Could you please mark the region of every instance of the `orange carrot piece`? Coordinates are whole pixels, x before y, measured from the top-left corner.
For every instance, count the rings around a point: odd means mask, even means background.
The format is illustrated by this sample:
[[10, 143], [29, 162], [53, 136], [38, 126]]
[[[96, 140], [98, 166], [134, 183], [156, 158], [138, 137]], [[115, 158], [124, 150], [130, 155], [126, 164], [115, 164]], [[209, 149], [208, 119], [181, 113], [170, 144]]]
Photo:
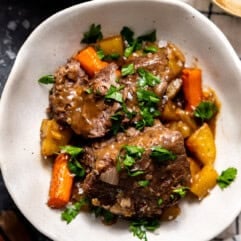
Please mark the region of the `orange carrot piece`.
[[185, 109], [189, 111], [191, 111], [201, 102], [202, 98], [202, 81], [201, 70], [197, 68], [184, 68], [182, 72], [183, 88], [184, 96], [186, 103]]
[[62, 208], [66, 206], [70, 199], [71, 192], [73, 183], [73, 176], [70, 172], [68, 168], [69, 155], [67, 154], [62, 153], [57, 156], [57, 157], [54, 162], [52, 173], [52, 177], [50, 186], [48, 203], [47, 203], [49, 207], [54, 208]]
[[79, 61], [81, 65], [88, 74], [92, 77], [98, 72], [102, 69], [106, 67], [108, 64], [109, 63], [100, 60], [97, 54], [97, 53], [93, 47], [90, 46], [80, 51], [74, 58], [78, 61]]

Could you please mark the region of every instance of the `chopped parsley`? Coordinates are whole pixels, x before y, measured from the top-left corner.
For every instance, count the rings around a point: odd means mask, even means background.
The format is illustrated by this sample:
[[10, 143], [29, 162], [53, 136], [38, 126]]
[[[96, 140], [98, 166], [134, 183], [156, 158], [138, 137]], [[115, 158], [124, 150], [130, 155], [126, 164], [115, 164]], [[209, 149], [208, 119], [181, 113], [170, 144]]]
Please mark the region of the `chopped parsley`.
[[145, 46], [143, 50], [144, 50], [145, 53], [156, 53], [158, 51], [158, 47], [153, 45], [151, 46], [150, 44], [149, 46]]
[[76, 177], [80, 177], [81, 178], [85, 176], [85, 169], [77, 159], [77, 156], [83, 152], [83, 148], [69, 145], [65, 145], [67, 146], [60, 146], [60, 150], [65, 153], [69, 154], [71, 157], [68, 163], [68, 169], [69, 169], [71, 173], [75, 174]]
[[121, 31], [120, 33], [124, 40], [126, 40], [130, 46], [133, 42], [134, 40], [134, 32], [129, 28], [130, 27], [124, 26]]
[[104, 51], [101, 49], [100, 48], [97, 52], [97, 54], [99, 58], [99, 59], [108, 61], [115, 60], [119, 59], [120, 58], [120, 54], [116, 53], [112, 53], [112, 54], [105, 55]]
[[38, 83], [45, 84], [51, 84], [55, 83], [55, 80], [53, 75], [44, 75], [46, 76], [42, 76], [39, 80], [38, 78]]
[[135, 68], [134, 63], [133, 63], [126, 65], [122, 67], [121, 72], [122, 76], [125, 76], [130, 75], [135, 73]]
[[105, 97], [106, 100], [114, 100], [120, 103], [123, 103], [123, 99], [122, 94], [120, 91], [121, 90], [125, 87], [123, 86], [118, 87], [111, 85], [106, 94]]
[[158, 103], [160, 100], [160, 99], [154, 92], [147, 90], [139, 88], [137, 90], [137, 96], [139, 103], [139, 104], [143, 105], [147, 105], [150, 106], [150, 105]]
[[149, 185], [151, 183], [147, 180], [140, 180], [139, 182], [138, 180], [138, 185], [142, 187], [145, 187]]
[[135, 236], [139, 238], [140, 240], [147, 241], [147, 238], [146, 231], [153, 231], [157, 229], [160, 225], [160, 224], [159, 220], [155, 219], [148, 220], [142, 219], [138, 219], [140, 220], [135, 220], [130, 223], [129, 228], [130, 232], [132, 232], [133, 236]]
[[161, 198], [160, 197], [157, 201], [158, 206], [161, 206], [163, 202], [163, 199]]
[[116, 220], [117, 216], [109, 211], [104, 209], [105, 208], [99, 207], [93, 207], [93, 211], [96, 217], [100, 217], [102, 218], [104, 223], [109, 224], [111, 224]]
[[117, 159], [117, 163], [116, 168], [119, 173], [122, 169], [128, 170], [127, 171], [129, 176], [135, 177], [144, 173], [144, 171], [140, 170], [132, 170], [131, 168], [133, 167], [137, 160], [141, 158], [143, 153], [145, 152], [144, 148], [137, 146], [133, 146], [127, 145], [122, 148], [120, 152], [124, 152], [124, 154], [122, 154], [118, 155]]
[[154, 30], [146, 34], [142, 35], [137, 38], [138, 42], [144, 42], [142, 41], [151, 42], [155, 42], [156, 40], [156, 30]]
[[142, 44], [144, 41], [151, 42], [155, 42], [156, 40], [156, 30], [151, 31], [151, 32], [140, 36], [135, 39], [134, 37], [134, 33], [130, 28], [125, 26], [125, 27], [122, 28], [121, 33], [122, 37], [127, 41], [128, 45], [125, 49], [124, 52], [124, 56], [128, 58], [133, 52], [142, 48]]
[[127, 154], [132, 156], [134, 157], [141, 158], [141, 157], [145, 150], [143, 147], [137, 146], [133, 146], [127, 145], [123, 147], [125, 148], [123, 149], [125, 149]]
[[91, 24], [91, 25], [88, 31], [84, 33], [84, 37], [82, 38], [81, 43], [87, 43], [85, 44], [96, 43], [99, 39], [100, 41], [103, 37], [103, 35], [101, 31], [101, 26], [100, 24], [96, 25], [95, 24]]
[[180, 197], [184, 197], [189, 189], [188, 187], [179, 187], [177, 188], [172, 191], [174, 194], [178, 194]]
[[160, 83], [160, 78], [154, 75], [150, 72], [146, 70], [143, 68], [138, 68], [137, 71], [141, 78], [138, 81], [138, 85], [141, 87], [148, 86], [152, 87]]
[[67, 146], [60, 146], [60, 150], [64, 152], [65, 153], [69, 154], [72, 158], [76, 158], [77, 156], [78, 155], [83, 152], [83, 148], [70, 145], [65, 145]]
[[233, 167], [231, 167], [221, 172], [221, 174], [217, 179], [217, 183], [221, 189], [224, 189], [228, 187], [235, 179], [237, 175], [237, 169]]
[[215, 104], [213, 102], [209, 101], [204, 101], [200, 103], [196, 108], [194, 112], [194, 116], [201, 119], [203, 121], [210, 120], [217, 112], [217, 108]]
[[161, 162], [164, 162], [170, 160], [174, 160], [176, 159], [176, 155], [172, 152], [160, 146], [156, 146], [151, 148], [152, 152], [151, 152], [150, 156]]
[[77, 216], [81, 209], [83, 207], [87, 205], [88, 205], [88, 200], [85, 198], [83, 198], [81, 199], [77, 202], [68, 206], [67, 207], [62, 213], [61, 216], [62, 220], [66, 221], [68, 225], [76, 216]]

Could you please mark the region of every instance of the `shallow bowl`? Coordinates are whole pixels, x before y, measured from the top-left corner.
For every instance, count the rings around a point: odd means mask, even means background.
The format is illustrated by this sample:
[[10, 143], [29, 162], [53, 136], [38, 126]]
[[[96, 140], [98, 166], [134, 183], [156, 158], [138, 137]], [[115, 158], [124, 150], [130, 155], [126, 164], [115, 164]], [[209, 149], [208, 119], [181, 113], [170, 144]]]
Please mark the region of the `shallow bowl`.
[[[48, 90], [45, 86], [41, 86], [36, 82], [40, 76], [54, 72], [58, 66], [64, 64], [71, 55], [81, 48], [80, 41], [82, 35], [92, 23], [101, 24], [104, 36], [117, 34], [123, 26], [130, 26], [138, 36], [149, 30], [156, 29], [158, 39], [174, 42], [186, 55], [188, 65], [198, 65], [203, 71], [203, 83], [216, 90], [221, 103], [221, 112], [218, 119], [216, 134], [217, 156], [215, 164], [216, 169], [220, 172], [230, 166], [236, 167], [241, 174], [241, 135], [240, 114], [241, 92], [241, 66], [238, 57], [224, 35], [216, 26], [200, 13], [188, 5], [179, 1], [167, 0], [114, 0], [101, 0], [80, 4], [59, 12], [48, 19], [35, 29], [24, 44], [19, 52], [3, 93], [0, 105], [0, 158], [2, 174], [7, 187], [13, 199], [21, 211], [34, 226], [53, 240], [64, 241], [79, 241], [83, 240], [94, 241], [105, 241], [138, 240], [128, 232], [128, 224], [123, 222], [110, 226], [105, 226], [88, 214], [80, 214], [69, 226], [60, 219], [60, 211], [51, 210], [46, 204], [51, 172], [51, 164], [40, 157], [40, 128], [41, 120], [46, 117], [46, 108], [48, 104]], [[202, 241], [209, 240], [226, 228], [235, 218], [241, 210], [241, 175], [237, 175], [236, 181], [228, 188], [223, 191], [216, 187], [207, 198], [200, 202], [189, 203], [183, 201], [181, 215], [173, 222], [163, 223], [156, 233], [148, 233], [148, 241], [155, 241], [161, 240], [170, 241]]]

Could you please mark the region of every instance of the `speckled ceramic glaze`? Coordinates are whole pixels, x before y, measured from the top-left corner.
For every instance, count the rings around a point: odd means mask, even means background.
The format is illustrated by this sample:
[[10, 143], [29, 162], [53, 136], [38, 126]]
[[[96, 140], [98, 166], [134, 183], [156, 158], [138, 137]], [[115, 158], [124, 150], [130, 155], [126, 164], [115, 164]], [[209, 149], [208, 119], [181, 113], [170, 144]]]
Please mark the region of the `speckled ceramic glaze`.
[[[216, 131], [217, 156], [215, 165], [218, 172], [230, 166], [236, 167], [240, 174], [241, 144], [240, 107], [241, 99], [241, 68], [239, 60], [231, 46], [219, 29], [200, 13], [184, 3], [168, 0], [137, 0], [133, 1], [125, 0], [102, 0], [77, 5], [56, 14], [41, 24], [31, 35], [20, 50], [4, 90], [0, 104], [0, 157], [2, 173], [8, 189], [16, 204], [33, 225], [52, 239], [60, 241], [110, 241], [137, 240], [128, 230], [128, 223], [122, 222], [110, 227], [104, 225], [89, 214], [82, 213], [69, 225], [61, 221], [60, 211], [49, 209], [46, 204], [50, 179], [51, 164], [40, 156], [40, 141], [39, 132], [41, 120], [46, 117], [45, 110], [48, 105], [48, 90], [46, 86], [41, 86], [36, 82], [40, 76], [54, 72], [58, 66], [65, 63], [68, 57], [81, 48], [79, 43], [83, 32], [87, 30], [91, 23], [98, 23], [102, 25], [103, 33], [106, 36], [118, 33], [124, 25], [130, 26], [139, 35], [151, 29], [156, 29], [158, 38], [176, 43], [183, 51], [186, 56], [188, 64], [197, 64], [203, 71], [204, 84], [209, 86], [216, 90], [222, 104]], [[154, 233], [148, 233], [148, 241], [206, 241], [215, 236], [231, 223], [241, 209], [241, 174], [228, 189], [222, 191], [217, 187], [201, 202], [185, 202], [181, 204], [182, 212], [176, 221], [161, 224], [160, 228]]]

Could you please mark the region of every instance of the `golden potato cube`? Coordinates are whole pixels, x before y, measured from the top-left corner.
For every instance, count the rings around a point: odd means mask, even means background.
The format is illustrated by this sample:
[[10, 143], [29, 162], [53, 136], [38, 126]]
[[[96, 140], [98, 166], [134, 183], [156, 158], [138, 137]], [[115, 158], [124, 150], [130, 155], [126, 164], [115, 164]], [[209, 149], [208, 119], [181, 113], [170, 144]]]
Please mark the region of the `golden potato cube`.
[[72, 135], [72, 131], [68, 128], [64, 129], [54, 120], [43, 119], [42, 122], [40, 131], [41, 133], [41, 154], [44, 156], [49, 156], [59, 152], [60, 148], [58, 147], [68, 144], [69, 141]]
[[121, 36], [119, 35], [117, 36], [115, 36], [107, 38], [104, 39], [99, 42], [99, 47], [103, 50], [104, 54], [108, 55], [113, 54], [118, 54], [122, 56], [124, 51], [123, 41]]
[[201, 171], [201, 167], [200, 167], [199, 163], [192, 158], [188, 157], [187, 159], [188, 159], [190, 165], [190, 169], [192, 180], [193, 183], [194, 181], [197, 177], [197, 174]]
[[204, 198], [209, 192], [216, 184], [216, 182], [218, 175], [217, 171], [214, 168], [211, 164], [207, 164], [209, 165], [205, 165], [197, 175], [191, 186], [190, 191], [194, 194], [200, 199]]
[[214, 162], [216, 155], [216, 148], [214, 138], [211, 130], [208, 125], [205, 123], [198, 129], [187, 139], [186, 144], [188, 148], [201, 163], [205, 165], [214, 163]]

